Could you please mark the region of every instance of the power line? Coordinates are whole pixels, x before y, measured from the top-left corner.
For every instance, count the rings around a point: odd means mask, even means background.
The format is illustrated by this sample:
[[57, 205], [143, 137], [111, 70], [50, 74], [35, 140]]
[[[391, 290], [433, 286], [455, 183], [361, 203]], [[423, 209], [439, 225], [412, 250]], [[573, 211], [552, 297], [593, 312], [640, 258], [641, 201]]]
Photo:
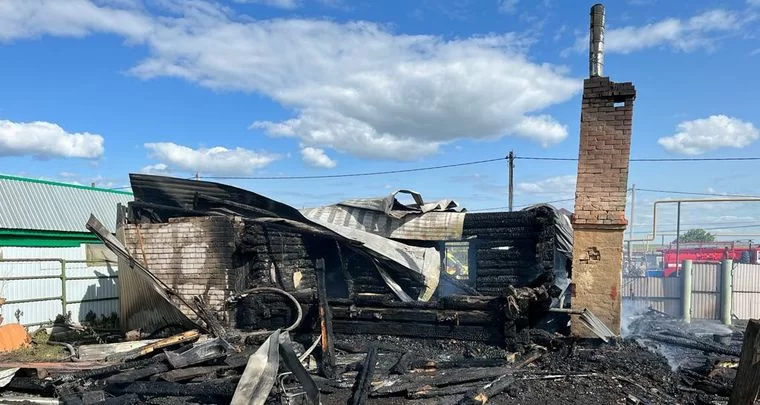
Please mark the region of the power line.
[[637, 188], [634, 190], [639, 191], [671, 194], [686, 195], [705, 196], [728, 197], [735, 197], [756, 198], [760, 198], [760, 196], [754, 195], [727, 194], [712, 193], [691, 192], [668, 190], [647, 189], [641, 188]]
[[[405, 169], [380, 171], [322, 175], [284, 176], [196, 176], [190, 178], [196, 178], [218, 180], [300, 180], [341, 178], [374, 176], [427, 171], [491, 163], [501, 161], [506, 161], [508, 157], [500, 157], [498, 158], [488, 159], [451, 164]], [[629, 160], [632, 162], [688, 162], [711, 161], [755, 161], [760, 160], [760, 157], [724, 157], [722, 158], [633, 158]], [[542, 161], [578, 161], [578, 158], [553, 157], [527, 156], [515, 156], [514, 159]], [[113, 190], [126, 189], [131, 187], [125, 186], [123, 187], [114, 187]]]
[[[698, 228], [706, 231], [713, 230], [741, 229], [752, 228], [760, 228], [760, 223], [756, 223], [754, 224], [744, 225], [726, 226], [714, 227], [710, 227]], [[658, 231], [657, 234], [660, 235], [664, 233], [666, 234], [669, 233], [676, 232], [676, 230], [667, 230], [665, 231]], [[634, 234], [651, 234], [651, 231], [635, 231]]]
[[[526, 204], [514, 207], [515, 208], [523, 208], [541, 204], [548, 204], [561, 202], [565, 202], [574, 201], [574, 198], [567, 198], [569, 199], [564, 199], [548, 201], [544, 202], [538, 202], [530, 204]], [[468, 212], [481, 212], [485, 211], [504, 210], [510, 208], [506, 206], [501, 207], [495, 207], [476, 209], [466, 211]]]
[[[688, 162], [711, 161], [755, 161], [760, 160], [760, 157], [725, 157], [723, 158], [634, 158], [628, 159], [632, 162]], [[515, 159], [547, 161], [578, 161], [578, 158], [550, 157], [522, 156], [515, 156]]]
[[634, 158], [629, 160], [635, 162], [688, 162], [711, 161], [755, 161], [760, 160], [760, 157], [726, 157], [722, 158]]
[[550, 157], [542, 157], [520, 156], [515, 156], [514, 159], [527, 160], [551, 161], [578, 161], [578, 158], [572, 158]]
[[[202, 179], [233, 180], [297, 180], [322, 179], [374, 176], [426, 171], [490, 163], [507, 160], [506, 157], [497, 158], [451, 164], [407, 169], [381, 171], [323, 175], [299, 176], [198, 176]], [[634, 158], [629, 160], [632, 162], [678, 162], [711, 161], [749, 161], [760, 160], [760, 157], [728, 157], [726, 158]], [[515, 156], [514, 159], [545, 161], [578, 161], [578, 158], [548, 157], [526, 156]]]
[[381, 175], [405, 173], [434, 170], [457, 167], [475, 165], [500, 161], [506, 161], [505, 157], [497, 158], [443, 165], [406, 169], [371, 172], [351, 173], [328, 175], [298, 176], [200, 176], [200, 178], [207, 179], [242, 180], [292, 180], [315, 179], [358, 177]]

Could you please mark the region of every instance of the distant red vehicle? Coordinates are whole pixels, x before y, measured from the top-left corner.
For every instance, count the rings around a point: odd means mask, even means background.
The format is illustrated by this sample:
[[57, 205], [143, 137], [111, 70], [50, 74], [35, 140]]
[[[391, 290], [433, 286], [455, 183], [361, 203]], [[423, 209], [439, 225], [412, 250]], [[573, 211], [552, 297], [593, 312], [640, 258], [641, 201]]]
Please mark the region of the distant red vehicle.
[[760, 264], [760, 250], [757, 245], [747, 244], [741, 244], [734, 242], [710, 242], [708, 243], [681, 243], [678, 250], [675, 243], [671, 243], [668, 247], [659, 250], [662, 254], [662, 258], [663, 273], [664, 277], [670, 277], [677, 276], [683, 261], [689, 259], [695, 262], [719, 262], [725, 259], [731, 259], [736, 262], [747, 263]]

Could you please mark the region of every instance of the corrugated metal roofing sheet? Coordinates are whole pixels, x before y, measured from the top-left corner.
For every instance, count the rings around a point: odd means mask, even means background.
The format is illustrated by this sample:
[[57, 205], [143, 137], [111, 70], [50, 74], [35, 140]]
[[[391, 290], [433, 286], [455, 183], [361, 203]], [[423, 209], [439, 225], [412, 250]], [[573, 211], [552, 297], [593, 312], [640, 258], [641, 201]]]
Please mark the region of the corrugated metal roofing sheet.
[[133, 200], [132, 194], [126, 192], [9, 176], [0, 175], [0, 228], [26, 230], [77, 232], [88, 232], [85, 225], [91, 214], [96, 215], [113, 233], [116, 225], [116, 207], [118, 203], [125, 204]]
[[300, 210], [306, 217], [315, 221], [352, 228], [382, 236], [387, 238], [413, 240], [430, 240], [434, 241], [449, 240], [460, 240], [462, 235], [465, 213], [447, 212], [429, 212], [425, 214], [411, 214], [399, 219], [388, 215], [384, 212], [375, 211], [367, 209], [335, 205], [324, 207]]

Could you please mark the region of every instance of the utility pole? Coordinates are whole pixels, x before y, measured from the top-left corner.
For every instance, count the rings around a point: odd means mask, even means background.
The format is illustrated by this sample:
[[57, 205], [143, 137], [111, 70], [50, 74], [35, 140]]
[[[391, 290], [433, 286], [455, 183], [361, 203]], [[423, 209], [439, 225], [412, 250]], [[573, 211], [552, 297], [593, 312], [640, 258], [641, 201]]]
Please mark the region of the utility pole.
[[195, 181], [200, 180], [199, 171], [196, 171], [195, 176], [195, 180], [197, 180]]
[[632, 249], [633, 231], [635, 219], [635, 184], [633, 184], [631, 190], [631, 216], [629, 224], [629, 229], [628, 252], [628, 259], [629, 265], [633, 265], [632, 258]]
[[508, 155], [508, 207], [510, 212], [514, 211], [513, 210], [513, 183], [514, 161], [514, 154], [511, 150]]

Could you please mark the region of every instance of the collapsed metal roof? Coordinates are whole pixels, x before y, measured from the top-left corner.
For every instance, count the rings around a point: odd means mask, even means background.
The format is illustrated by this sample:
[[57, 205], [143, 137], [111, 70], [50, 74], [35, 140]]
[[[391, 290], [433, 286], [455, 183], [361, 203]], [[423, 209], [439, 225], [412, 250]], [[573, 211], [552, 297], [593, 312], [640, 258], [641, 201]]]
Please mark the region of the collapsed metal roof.
[[[300, 210], [306, 217], [327, 227], [343, 227], [358, 230], [387, 238], [401, 240], [422, 240], [429, 241], [460, 240], [462, 236], [465, 213], [457, 211], [458, 205], [452, 200], [443, 200], [426, 204], [420, 194], [409, 190], [401, 190], [381, 198], [355, 199], [328, 206]], [[399, 193], [406, 193], [411, 195], [416, 203], [404, 205], [396, 198]]]
[[[131, 174], [130, 178], [136, 201], [129, 206], [141, 209], [147, 217], [154, 217], [200, 215], [234, 215], [265, 223], [277, 223], [295, 228], [305, 232], [317, 234], [352, 244], [362, 249], [381, 263], [392, 268], [403, 269], [426, 287], [417, 299], [428, 300], [437, 288], [440, 275], [440, 256], [436, 248], [411, 246], [362, 230], [308, 218], [294, 208], [253, 192], [226, 185], [210, 182], [140, 174]], [[381, 275], [402, 300], [410, 300], [409, 296], [392, 280], [388, 274], [381, 271]]]

